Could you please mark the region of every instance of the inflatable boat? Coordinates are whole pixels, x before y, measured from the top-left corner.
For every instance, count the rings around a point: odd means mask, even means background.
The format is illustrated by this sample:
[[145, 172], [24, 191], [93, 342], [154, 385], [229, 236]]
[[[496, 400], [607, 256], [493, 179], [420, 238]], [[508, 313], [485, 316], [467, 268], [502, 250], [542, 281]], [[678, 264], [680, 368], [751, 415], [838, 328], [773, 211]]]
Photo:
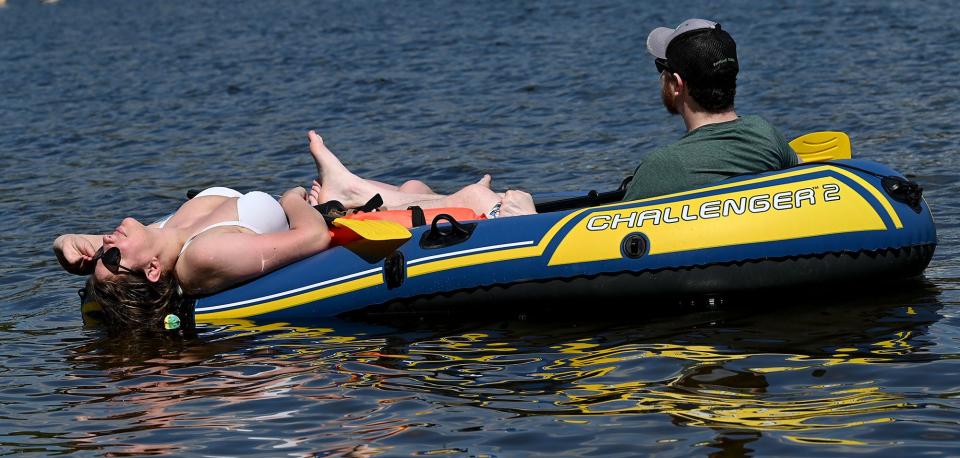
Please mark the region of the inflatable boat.
[[226, 291], [196, 299], [194, 308], [197, 321], [255, 317], [270, 320], [310, 319], [372, 309], [443, 307], [454, 309], [468, 303], [589, 299], [592, 303], [603, 298], [629, 299], [625, 306], [643, 307], [645, 297], [694, 297], [802, 287], [830, 281], [861, 282], [920, 276], [932, 257], [937, 241], [933, 219], [917, 185], [885, 166], [860, 159], [805, 163], [791, 169], [734, 178], [717, 184], [674, 194], [627, 202], [599, 193], [538, 203], [540, 214], [465, 222], [443, 213], [410, 230], [410, 237], [403, 240], [359, 240], [333, 248]]

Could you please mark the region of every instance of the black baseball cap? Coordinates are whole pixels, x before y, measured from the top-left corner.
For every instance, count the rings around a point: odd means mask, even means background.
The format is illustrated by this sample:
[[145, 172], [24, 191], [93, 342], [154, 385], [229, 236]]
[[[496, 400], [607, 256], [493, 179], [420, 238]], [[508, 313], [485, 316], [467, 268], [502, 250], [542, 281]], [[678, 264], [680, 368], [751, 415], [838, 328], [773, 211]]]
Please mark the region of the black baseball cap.
[[658, 70], [668, 69], [676, 73], [696, 87], [728, 87], [735, 86], [736, 78], [739, 68], [735, 41], [718, 23], [702, 19], [688, 19], [674, 29], [663, 27], [654, 29], [647, 37], [647, 51], [655, 57]]

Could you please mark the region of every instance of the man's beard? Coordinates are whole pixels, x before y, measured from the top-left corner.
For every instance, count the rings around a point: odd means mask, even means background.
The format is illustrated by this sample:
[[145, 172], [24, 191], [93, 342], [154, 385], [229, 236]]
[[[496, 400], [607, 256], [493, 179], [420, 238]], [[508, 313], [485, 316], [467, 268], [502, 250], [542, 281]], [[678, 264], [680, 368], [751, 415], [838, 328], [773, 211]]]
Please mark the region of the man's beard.
[[661, 99], [664, 106], [669, 113], [673, 115], [678, 115], [679, 111], [676, 106], [675, 99], [669, 86], [666, 82], [662, 80], [661, 83]]

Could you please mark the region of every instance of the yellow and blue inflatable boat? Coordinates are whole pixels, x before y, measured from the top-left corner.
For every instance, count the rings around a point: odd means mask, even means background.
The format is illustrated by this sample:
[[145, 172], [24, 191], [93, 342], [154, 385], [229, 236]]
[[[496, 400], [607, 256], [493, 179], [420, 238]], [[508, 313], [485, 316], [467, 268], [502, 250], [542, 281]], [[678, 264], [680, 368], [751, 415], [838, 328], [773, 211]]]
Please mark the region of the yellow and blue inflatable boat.
[[[933, 219], [918, 186], [881, 164], [859, 160], [807, 163], [787, 170], [739, 177], [699, 189], [636, 201], [601, 203], [574, 209], [581, 198], [552, 204], [555, 210], [527, 216], [465, 222], [442, 218], [413, 229], [411, 239], [391, 244], [363, 240], [331, 249], [229, 290], [195, 300], [196, 320], [205, 321], [227, 318], [304, 319], [333, 316], [365, 309], [426, 304], [455, 308], [458, 303], [482, 301], [516, 301], [583, 298], [722, 295], [811, 285], [829, 281], [859, 281], [920, 276], [932, 257], [937, 241]], [[644, 304], [636, 299], [631, 307]]]

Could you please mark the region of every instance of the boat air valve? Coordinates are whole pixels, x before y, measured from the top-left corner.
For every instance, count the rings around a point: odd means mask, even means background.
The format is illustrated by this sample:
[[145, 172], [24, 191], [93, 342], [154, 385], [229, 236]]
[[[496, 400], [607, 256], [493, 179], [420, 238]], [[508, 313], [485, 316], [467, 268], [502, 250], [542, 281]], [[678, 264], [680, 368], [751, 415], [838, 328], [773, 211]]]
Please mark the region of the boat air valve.
[[902, 202], [906, 204], [917, 213], [921, 212], [922, 192], [922, 187], [918, 184], [900, 177], [892, 176], [884, 176], [880, 182], [886, 192], [895, 200]]
[[399, 251], [393, 251], [384, 261], [383, 276], [388, 289], [393, 289], [398, 287], [402, 284], [406, 277], [405, 260], [403, 253]]
[[[430, 229], [423, 234], [420, 240], [420, 247], [424, 249], [431, 249], [447, 247], [461, 243], [469, 239], [476, 227], [476, 223], [460, 223], [452, 216], [448, 214], [439, 214], [433, 220]], [[447, 221], [448, 225], [441, 226], [437, 225], [442, 221]]]
[[638, 231], [627, 235], [623, 240], [621, 246], [621, 250], [624, 256], [633, 259], [641, 258], [647, 252], [648, 244], [646, 236]]

